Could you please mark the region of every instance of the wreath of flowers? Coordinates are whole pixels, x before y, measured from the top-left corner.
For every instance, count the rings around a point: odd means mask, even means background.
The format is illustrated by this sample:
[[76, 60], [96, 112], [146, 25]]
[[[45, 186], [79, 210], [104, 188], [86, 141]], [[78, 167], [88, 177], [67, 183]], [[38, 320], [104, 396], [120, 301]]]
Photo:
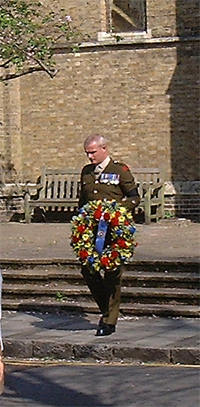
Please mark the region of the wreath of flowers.
[[[82, 264], [88, 266], [93, 271], [109, 270], [112, 271], [116, 270], [120, 265], [132, 257], [136, 244], [134, 236], [136, 229], [134, 225], [131, 213], [127, 211], [126, 208], [115, 201], [102, 200], [91, 201], [82, 207], [79, 211], [78, 215], [73, 217], [71, 222], [72, 226], [71, 245]], [[96, 235], [100, 219], [104, 219], [108, 224], [110, 236], [110, 244], [107, 244], [100, 255], [95, 248]]]

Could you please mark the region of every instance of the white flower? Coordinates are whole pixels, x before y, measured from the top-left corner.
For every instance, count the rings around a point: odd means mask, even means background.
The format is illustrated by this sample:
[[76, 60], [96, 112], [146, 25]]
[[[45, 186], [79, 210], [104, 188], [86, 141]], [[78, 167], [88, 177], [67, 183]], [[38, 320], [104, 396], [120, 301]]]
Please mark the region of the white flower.
[[71, 16], [67, 15], [66, 18], [67, 22], [72, 22]]

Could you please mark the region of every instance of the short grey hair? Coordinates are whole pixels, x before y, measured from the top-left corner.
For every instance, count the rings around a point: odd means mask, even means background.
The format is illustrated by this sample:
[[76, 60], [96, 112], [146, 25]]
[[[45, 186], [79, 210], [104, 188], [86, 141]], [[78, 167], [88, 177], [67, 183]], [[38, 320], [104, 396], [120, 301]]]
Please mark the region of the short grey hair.
[[86, 138], [84, 142], [84, 148], [86, 148], [89, 144], [94, 143], [94, 142], [98, 144], [98, 145], [105, 146], [107, 145], [107, 141], [106, 138], [100, 135], [96, 134], [92, 135], [91, 135]]

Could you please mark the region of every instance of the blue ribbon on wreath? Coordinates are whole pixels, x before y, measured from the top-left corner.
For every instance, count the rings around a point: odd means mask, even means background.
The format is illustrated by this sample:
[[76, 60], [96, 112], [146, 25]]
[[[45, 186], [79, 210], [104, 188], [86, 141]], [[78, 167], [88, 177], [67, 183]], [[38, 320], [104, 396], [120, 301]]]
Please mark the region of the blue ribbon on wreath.
[[95, 242], [95, 246], [96, 250], [99, 254], [102, 254], [104, 247], [105, 243], [105, 239], [108, 227], [108, 224], [102, 217], [99, 221], [98, 227], [97, 234]]

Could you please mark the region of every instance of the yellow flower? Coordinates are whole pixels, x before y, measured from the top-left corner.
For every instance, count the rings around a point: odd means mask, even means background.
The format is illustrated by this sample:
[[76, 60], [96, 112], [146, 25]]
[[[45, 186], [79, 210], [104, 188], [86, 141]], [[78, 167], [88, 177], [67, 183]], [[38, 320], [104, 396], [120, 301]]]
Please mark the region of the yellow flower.
[[88, 241], [89, 239], [89, 234], [88, 233], [84, 233], [82, 236], [82, 238], [84, 241]]
[[120, 211], [122, 214], [126, 214], [127, 211], [125, 207], [120, 207]]
[[84, 245], [84, 247], [88, 249], [89, 248], [91, 247], [91, 242], [86, 242]]
[[132, 242], [126, 242], [126, 244], [129, 248], [130, 247], [132, 246]]

